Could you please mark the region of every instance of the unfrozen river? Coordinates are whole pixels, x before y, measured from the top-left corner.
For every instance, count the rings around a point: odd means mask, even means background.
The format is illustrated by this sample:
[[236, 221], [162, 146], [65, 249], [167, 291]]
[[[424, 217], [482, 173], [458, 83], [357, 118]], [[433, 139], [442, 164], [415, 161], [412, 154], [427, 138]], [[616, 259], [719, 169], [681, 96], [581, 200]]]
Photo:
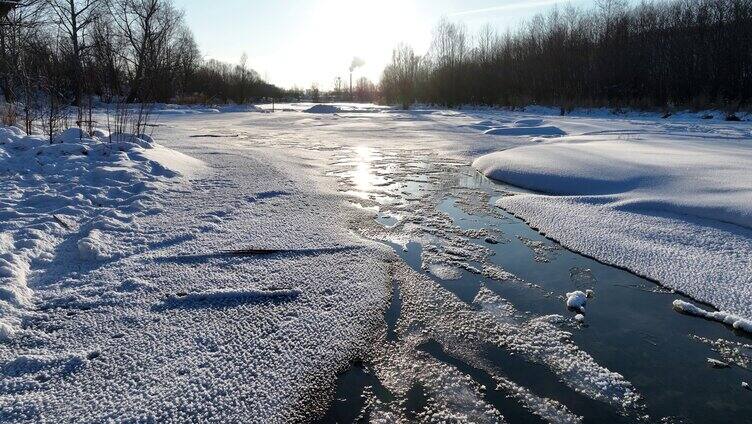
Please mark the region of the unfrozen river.
[[[385, 421], [554, 422], [651, 422], [676, 423], [747, 422], [752, 414], [752, 392], [741, 386], [752, 379], [752, 338], [721, 324], [676, 313], [671, 307], [675, 299], [692, 300], [657, 283], [566, 249], [495, 205], [497, 199], [523, 190], [488, 180], [470, 166], [470, 158], [497, 148], [490, 139], [455, 126], [468, 118], [438, 115], [440, 123], [419, 113], [397, 114], [308, 115], [290, 111], [250, 119], [241, 114], [187, 120], [174, 127], [197, 138], [181, 144], [189, 155], [191, 143], [201, 142], [203, 151], [212, 147], [258, 150], [280, 159], [285, 172], [301, 172], [332, 190], [360, 218], [340, 222], [356, 236], [387, 247], [390, 275], [382, 328], [370, 336], [368, 351], [341, 368], [328, 400], [312, 409], [323, 414], [322, 422]], [[591, 292], [583, 312], [566, 307], [566, 294], [575, 291]], [[572, 120], [571, 127], [589, 129], [612, 122]], [[530, 143], [526, 138], [512, 138], [507, 143]]]
[[[493, 338], [468, 341], [456, 335], [421, 329], [424, 318], [412, 310], [403, 310], [411, 291], [401, 290], [399, 278], [394, 278], [393, 297], [386, 315], [388, 339], [396, 345], [420, 332], [419, 342], [411, 342], [419, 353], [456, 369], [484, 387], [481, 398], [501, 412], [508, 422], [541, 422], [565, 418], [565, 413], [555, 418], [532, 414], [537, 409], [518, 397], [513, 386], [499, 382], [509, 380], [542, 397], [556, 401], [589, 423], [618, 422], [746, 422], [752, 415], [750, 393], [740, 388], [740, 382], [750, 378], [750, 338], [715, 323], [681, 315], [671, 309], [673, 299], [687, 299], [650, 281], [567, 250], [493, 205], [496, 199], [518, 189], [490, 181], [462, 162], [444, 161], [432, 155], [406, 156], [404, 152], [357, 146], [338, 153], [328, 174], [337, 177], [356, 205], [374, 210], [376, 225], [364, 225], [363, 235], [388, 243], [403, 261], [476, 312], [489, 312], [497, 321], [520, 328], [540, 317], [550, 317], [554, 326], [571, 335], [568, 342], [590, 355], [595, 362], [623, 376], [640, 396], [634, 403], [594, 400], [587, 389], [570, 380], [590, 377], [576, 372], [557, 373], [558, 347], [548, 346], [542, 350], [520, 341], [497, 343]], [[347, 422], [356, 418], [367, 404], [402, 402], [414, 417], [435, 406], [419, 380], [400, 399], [380, 383], [378, 366], [364, 360], [340, 376], [336, 397], [326, 418]], [[583, 324], [574, 320], [575, 312], [566, 309], [563, 293], [594, 290], [588, 302]], [[731, 365], [727, 368], [714, 368], [706, 359], [713, 358]], [[551, 336], [544, 330], [533, 330], [539, 337]]]

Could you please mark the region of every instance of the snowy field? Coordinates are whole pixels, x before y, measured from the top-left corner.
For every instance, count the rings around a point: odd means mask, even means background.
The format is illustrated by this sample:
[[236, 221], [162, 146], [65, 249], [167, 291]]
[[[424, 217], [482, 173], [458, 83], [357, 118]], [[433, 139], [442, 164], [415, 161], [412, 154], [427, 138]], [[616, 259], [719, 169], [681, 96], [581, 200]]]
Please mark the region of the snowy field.
[[[682, 300], [674, 304], [678, 311], [722, 322], [744, 332], [752, 327], [752, 123], [702, 119], [703, 114], [680, 114], [665, 120], [650, 114], [617, 116], [600, 111], [560, 117], [545, 108], [520, 111], [417, 109], [403, 112], [376, 106], [288, 104], [245, 108], [182, 108], [163, 105], [154, 113], [155, 132], [149, 136], [64, 133], [53, 144], [11, 128], [0, 128], [0, 421], [300, 421], [327, 412], [337, 375], [366, 359], [381, 387], [397, 399], [380, 399], [377, 393], [365, 393], [372, 419], [393, 422], [412, 420], [501, 422], [510, 414], [489, 401], [486, 387], [460, 368], [425, 352], [437, 341], [447, 354], [471, 364], [520, 407], [543, 422], [584, 422], [577, 403], [553, 398], [496, 371], [474, 354], [491, 346], [538, 365], [595, 411], [600, 404], [636, 421], [644, 412], [641, 395], [629, 380], [576, 344], [571, 333], [587, 315], [586, 291], [553, 293], [563, 311], [534, 317], [484, 287], [465, 300], [436, 281], [450, 281], [468, 273], [522, 285], [518, 277], [489, 263], [489, 250], [467, 242], [469, 238], [504, 244], [504, 235], [493, 229], [459, 229], [427, 202], [426, 185], [437, 187], [433, 200], [449, 192], [466, 206], [493, 215], [475, 193], [440, 179], [468, 166], [489, 177], [516, 187], [503, 190], [495, 203], [569, 249], [650, 278], [720, 312], [705, 312]], [[423, 242], [422, 273], [406, 265], [389, 245], [406, 246]], [[428, 394], [424, 413], [411, 417], [404, 401], [416, 381]], [[519, 239], [543, 262], [556, 251], [538, 241]], [[389, 323], [395, 284], [399, 287], [400, 315]], [[567, 300], [586, 314], [567, 318]]]

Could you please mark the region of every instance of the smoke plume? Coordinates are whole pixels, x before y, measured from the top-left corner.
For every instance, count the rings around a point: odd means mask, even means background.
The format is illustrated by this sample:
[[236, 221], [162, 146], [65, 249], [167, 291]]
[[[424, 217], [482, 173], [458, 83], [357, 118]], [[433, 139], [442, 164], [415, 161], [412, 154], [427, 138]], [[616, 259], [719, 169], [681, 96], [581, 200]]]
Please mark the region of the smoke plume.
[[349, 68], [350, 72], [353, 72], [355, 69], [365, 65], [365, 61], [362, 59], [358, 57], [354, 57]]

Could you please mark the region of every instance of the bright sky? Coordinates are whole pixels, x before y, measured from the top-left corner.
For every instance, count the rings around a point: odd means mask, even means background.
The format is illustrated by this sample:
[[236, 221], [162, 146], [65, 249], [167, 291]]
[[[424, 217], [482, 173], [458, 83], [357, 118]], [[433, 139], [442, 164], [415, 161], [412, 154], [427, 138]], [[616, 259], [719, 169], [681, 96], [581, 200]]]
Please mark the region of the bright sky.
[[[521, 21], [562, 2], [552, 0], [243, 0], [174, 0], [177, 7], [182, 8], [205, 57], [237, 64], [243, 52], [248, 53], [248, 64], [270, 82], [288, 88], [294, 85], [305, 89], [315, 82], [323, 89], [330, 89], [336, 76], [347, 80], [352, 59], [357, 56], [365, 61], [365, 65], [355, 70], [354, 79], [364, 75], [376, 83], [385, 65], [390, 60], [392, 49], [400, 42], [407, 42], [421, 54], [428, 49], [432, 29], [443, 16], [455, 22], [464, 22], [472, 34], [485, 23], [490, 23], [501, 31], [518, 26]], [[589, 7], [594, 0], [569, 0], [572, 5]]]

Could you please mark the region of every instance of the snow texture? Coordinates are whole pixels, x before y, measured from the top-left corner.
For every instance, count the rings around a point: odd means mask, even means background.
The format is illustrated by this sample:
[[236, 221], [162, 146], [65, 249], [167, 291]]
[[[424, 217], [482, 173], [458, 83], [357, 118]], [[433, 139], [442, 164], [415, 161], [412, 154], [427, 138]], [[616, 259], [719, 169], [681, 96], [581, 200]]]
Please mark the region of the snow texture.
[[733, 327], [735, 329], [749, 333], [752, 333], [752, 320], [746, 319], [736, 315], [727, 312], [719, 311], [714, 312], [705, 310], [687, 302], [678, 299], [673, 302], [673, 308], [679, 312], [720, 322]]
[[[5, 422], [128, 422], [157, 421], [278, 422], [303, 421], [320, 409], [338, 372], [368, 348], [371, 336], [381, 321], [388, 294], [387, 247], [362, 239], [340, 224], [363, 216], [348, 206], [341, 195], [310, 175], [297, 172], [305, 166], [291, 157], [270, 156], [262, 151], [225, 145], [218, 149], [214, 139], [190, 139], [193, 126], [182, 124], [154, 138], [190, 152], [199, 160], [152, 142], [151, 137], [67, 131], [52, 140], [24, 134], [16, 128], [0, 128], [0, 421]], [[165, 117], [163, 123], [219, 114], [197, 113]]]
[[[77, 128], [68, 129], [49, 139], [37, 136], [29, 136], [16, 127], [0, 127], [0, 171], [4, 176], [0, 182], [0, 282], [0, 325], [2, 337], [8, 339], [19, 330], [22, 315], [33, 306], [34, 288], [28, 283], [36, 265], [54, 262], [63, 240], [72, 234], [80, 234], [75, 247], [83, 261], [103, 261], [114, 257], [114, 242], [111, 233], [116, 232], [136, 215], [150, 213], [158, 208], [153, 192], [156, 187], [183, 171], [201, 167], [201, 162], [155, 144], [147, 135], [137, 136], [126, 134], [105, 135], [104, 131], [95, 131], [99, 136], [92, 136]], [[79, 223], [89, 220], [81, 229]]]
[[690, 120], [676, 123], [609, 119], [547, 118], [543, 122], [562, 128], [569, 136], [523, 144], [508, 144], [506, 149], [477, 158], [472, 165], [490, 178], [533, 191], [500, 198], [496, 204], [530, 222], [532, 226], [570, 248], [609, 263], [624, 267], [718, 308], [752, 319], [752, 172], [752, 147], [749, 143], [752, 132], [746, 123], [702, 124]]
[[[641, 396], [626, 378], [600, 364], [573, 341], [569, 318], [519, 313], [512, 304], [482, 287], [475, 298], [461, 299], [435, 279], [398, 261], [390, 248], [370, 240], [381, 237], [402, 246], [417, 239], [424, 247], [421, 266], [439, 276], [483, 275], [509, 283], [519, 280], [507, 271], [489, 266], [486, 237], [505, 244], [505, 236], [492, 229], [459, 229], [427, 199], [425, 185], [431, 175], [416, 158], [418, 151], [431, 152], [432, 164], [447, 173], [481, 156], [475, 166], [489, 175], [548, 195], [506, 187], [498, 203], [568, 246], [647, 275], [725, 310], [700, 314], [743, 328], [749, 324], [752, 251], [749, 208], [749, 124], [707, 121], [685, 113], [663, 121], [649, 115], [614, 116], [596, 111], [565, 117], [542, 107], [523, 111], [418, 109], [403, 111], [369, 105], [336, 104], [337, 113], [304, 113], [317, 105], [300, 103], [274, 106], [282, 113], [233, 113], [238, 109], [157, 105], [158, 124], [154, 139], [148, 136], [67, 131], [50, 141], [10, 127], [0, 128], [0, 422], [145, 421], [304, 422], [325, 409], [338, 373], [368, 357], [379, 381], [396, 399], [374, 407], [372, 418], [403, 418], [404, 395], [417, 383], [428, 393], [424, 420], [502, 422], [504, 414], [485, 401], [484, 388], [458, 368], [419, 348], [432, 340], [450, 355], [488, 373], [500, 391], [548, 422], [582, 422], [563, 403], [537, 395], [484, 362], [478, 353], [490, 345], [544, 368], [562, 387], [630, 414], [640, 410]], [[386, 340], [384, 317], [394, 281], [399, 281], [401, 312], [394, 329], [396, 340]], [[400, 217], [391, 230], [363, 231], [363, 226], [385, 211]], [[454, 187], [439, 187], [456, 195], [464, 209], [488, 207], [488, 200], [459, 195]], [[571, 274], [575, 289], [587, 289], [595, 280], [582, 269]], [[542, 263], [558, 251], [522, 239]], [[403, 184], [389, 185], [394, 172], [402, 172]], [[395, 157], [408, 171], [395, 170]], [[501, 128], [509, 134], [483, 134]]]

